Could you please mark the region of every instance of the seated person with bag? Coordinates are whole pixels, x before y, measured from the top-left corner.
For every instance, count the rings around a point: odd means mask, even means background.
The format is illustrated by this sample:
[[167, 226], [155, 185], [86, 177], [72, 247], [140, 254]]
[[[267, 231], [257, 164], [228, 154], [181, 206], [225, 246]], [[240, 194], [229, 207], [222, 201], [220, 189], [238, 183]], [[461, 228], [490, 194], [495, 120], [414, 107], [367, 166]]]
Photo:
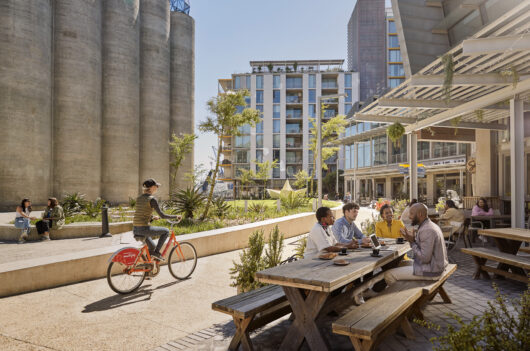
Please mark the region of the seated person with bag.
[[65, 223], [65, 217], [63, 208], [59, 205], [58, 200], [54, 197], [48, 198], [48, 204], [42, 215], [42, 219], [36, 223], [36, 227], [39, 235], [41, 235], [40, 241], [50, 241], [50, 230], [52, 229], [57, 230], [62, 229]]

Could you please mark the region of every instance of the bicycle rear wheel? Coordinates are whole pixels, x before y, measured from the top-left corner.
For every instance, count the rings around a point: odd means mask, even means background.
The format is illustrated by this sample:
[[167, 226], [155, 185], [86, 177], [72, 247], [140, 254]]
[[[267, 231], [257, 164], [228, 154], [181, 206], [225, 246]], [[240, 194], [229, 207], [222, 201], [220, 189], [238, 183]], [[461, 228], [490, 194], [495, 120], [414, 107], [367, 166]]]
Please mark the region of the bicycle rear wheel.
[[168, 260], [168, 265], [170, 272], [175, 278], [180, 280], [188, 278], [193, 272], [196, 266], [197, 262], [197, 254], [195, 249], [192, 244], [187, 242], [183, 242], [174, 246], [170, 253]]
[[107, 272], [107, 280], [110, 288], [114, 291], [120, 294], [127, 294], [137, 290], [144, 281], [146, 272], [127, 272], [133, 268], [133, 266], [128, 266], [123, 263], [119, 262], [111, 262], [108, 267]]

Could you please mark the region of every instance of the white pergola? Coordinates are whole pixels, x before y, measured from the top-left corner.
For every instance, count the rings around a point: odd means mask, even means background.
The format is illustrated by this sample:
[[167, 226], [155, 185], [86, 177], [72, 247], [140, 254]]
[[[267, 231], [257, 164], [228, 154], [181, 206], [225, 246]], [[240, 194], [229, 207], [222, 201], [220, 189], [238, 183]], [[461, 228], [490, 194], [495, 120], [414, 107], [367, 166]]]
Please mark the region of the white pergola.
[[453, 127], [475, 129], [500, 130], [507, 129], [506, 125], [498, 122], [509, 117], [511, 168], [511, 207], [513, 227], [524, 227], [524, 116], [524, 111], [530, 110], [530, 0], [525, 0], [514, 8], [483, 28], [474, 35], [448, 51], [444, 56], [451, 55], [453, 63], [453, 71], [452, 84], [444, 86], [446, 76], [442, 58], [437, 59], [394, 89], [354, 114], [352, 121], [365, 121], [383, 123], [399, 122], [406, 126], [408, 152], [411, 168], [410, 181], [411, 197], [417, 197], [417, 132], [424, 128], [435, 127]]

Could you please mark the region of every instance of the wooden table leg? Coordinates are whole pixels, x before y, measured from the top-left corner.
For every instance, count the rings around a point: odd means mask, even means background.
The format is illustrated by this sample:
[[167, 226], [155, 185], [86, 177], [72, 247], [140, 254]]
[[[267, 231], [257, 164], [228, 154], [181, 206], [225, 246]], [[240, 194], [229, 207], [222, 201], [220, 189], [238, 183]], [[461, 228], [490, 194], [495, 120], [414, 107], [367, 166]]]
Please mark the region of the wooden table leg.
[[486, 265], [485, 264], [487, 260], [484, 258], [479, 257], [475, 256], [472, 256], [476, 264], [476, 270], [473, 276], [473, 279], [479, 279], [481, 274], [485, 279], [490, 279], [489, 273], [485, 271], [480, 268], [484, 265]]
[[[521, 245], [521, 241], [510, 240], [502, 238], [494, 237], [495, 242], [500, 251], [511, 254], [516, 255]], [[521, 268], [516, 266], [512, 266], [505, 263], [499, 263], [497, 267], [498, 269], [506, 271], [511, 270], [515, 274], [521, 275], [526, 277], [525, 271]], [[504, 277], [496, 275], [496, 278]]]
[[310, 291], [305, 299], [302, 289], [283, 286], [287, 298], [291, 306], [295, 319], [283, 341], [280, 347], [281, 350], [298, 350], [302, 345], [304, 338], [312, 350], [328, 350], [329, 347], [317, 327], [315, 321], [327, 298], [330, 293], [315, 291]]
[[240, 344], [242, 344], [244, 350], [252, 351], [253, 349], [252, 344], [249, 337], [248, 327], [253, 319], [254, 316], [243, 319], [234, 317], [234, 322], [236, 326], [236, 332], [229, 346], [228, 350], [237, 350]]

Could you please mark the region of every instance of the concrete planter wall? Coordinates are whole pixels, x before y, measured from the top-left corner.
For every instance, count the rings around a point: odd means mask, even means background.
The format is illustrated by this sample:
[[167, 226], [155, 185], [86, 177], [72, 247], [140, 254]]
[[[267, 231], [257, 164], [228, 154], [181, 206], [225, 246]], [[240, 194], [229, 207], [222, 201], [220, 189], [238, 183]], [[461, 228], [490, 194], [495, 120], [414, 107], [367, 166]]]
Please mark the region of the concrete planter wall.
[[[7, 296], [95, 279], [105, 277], [109, 259], [112, 254], [125, 245], [116, 245], [103, 248], [48, 257], [39, 258], [13, 262], [0, 265], [0, 297]], [[178, 236], [179, 241], [186, 241], [192, 243], [197, 250], [198, 256], [201, 257], [246, 248], [248, 241], [248, 236], [257, 229], [263, 229], [267, 237], [276, 224], [286, 238], [306, 233], [310, 230], [316, 221], [314, 213], [303, 213], [249, 224]], [[335, 208], [334, 212], [336, 217], [342, 214], [340, 208]]]

